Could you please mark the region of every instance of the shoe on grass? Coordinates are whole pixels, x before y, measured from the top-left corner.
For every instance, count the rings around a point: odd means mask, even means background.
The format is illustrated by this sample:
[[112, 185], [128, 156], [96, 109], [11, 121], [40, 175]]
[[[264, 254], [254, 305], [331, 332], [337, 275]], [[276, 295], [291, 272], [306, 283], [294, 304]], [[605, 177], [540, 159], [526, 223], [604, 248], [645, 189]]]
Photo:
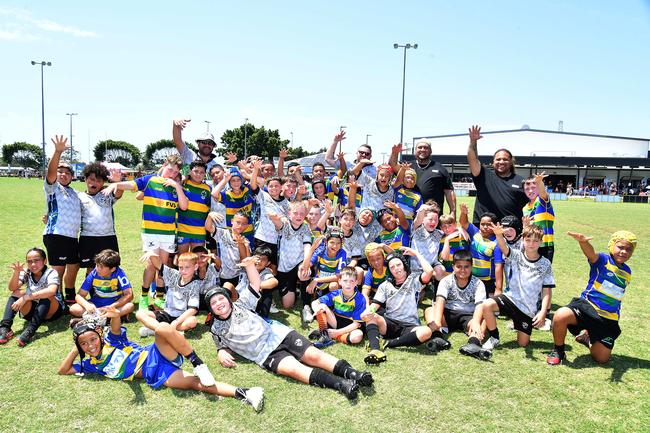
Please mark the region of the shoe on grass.
[[451, 348], [451, 343], [447, 340], [443, 338], [439, 337], [433, 337], [425, 343], [425, 347], [432, 352], [435, 352], [443, 350], [447, 350]]
[[374, 383], [374, 379], [371, 373], [367, 371], [358, 371], [354, 370], [347, 373], [346, 378], [356, 381], [360, 386], [367, 387], [371, 386]]
[[308, 335], [308, 339], [313, 340], [317, 340], [321, 337], [323, 332], [319, 329], [314, 329], [316, 330], [312, 330]]
[[35, 333], [35, 329], [28, 327], [18, 336], [17, 341], [18, 346], [23, 347], [30, 343], [33, 339]]
[[305, 305], [302, 310], [301, 313], [301, 323], [303, 327], [305, 327], [310, 323], [313, 321], [313, 312], [310, 307], [309, 305]]
[[473, 343], [468, 343], [460, 347], [459, 352], [464, 355], [469, 356], [476, 358], [480, 360], [487, 361], [491, 358], [492, 354], [490, 350], [485, 349], [478, 345]]
[[561, 355], [555, 350], [554, 350], [547, 356], [546, 363], [549, 365], [558, 365], [562, 363], [565, 359], [566, 358], [565, 354], [561, 354]]
[[338, 389], [339, 392], [344, 395], [350, 400], [355, 400], [358, 396], [359, 386], [356, 381], [349, 379], [341, 379]]
[[256, 412], [260, 412], [264, 406], [264, 393], [263, 388], [259, 387], [254, 387], [245, 391], [245, 402], [251, 405]]
[[269, 313], [274, 314], [276, 314], [280, 312], [280, 311], [277, 307], [273, 301], [270, 307]]
[[314, 344], [315, 347], [319, 349], [323, 349], [330, 346], [334, 344], [336, 342], [328, 335], [327, 331], [323, 331], [320, 337]]
[[2, 326], [4, 327], [0, 327], [0, 344], [4, 344], [6, 343], [13, 338], [14, 334], [12, 330], [10, 328], [6, 327]]
[[200, 381], [203, 386], [208, 387], [212, 386], [216, 384], [215, 380], [213, 376], [209, 370], [207, 364], [201, 364], [195, 367], [194, 367], [193, 371], [194, 375], [198, 377]]
[[496, 338], [492, 337], [490, 337], [482, 346], [483, 349], [491, 351], [493, 350], [500, 345], [500, 340]]
[[140, 337], [145, 338], [151, 336], [155, 336], [155, 331], [148, 328], [144, 326], [143, 326], [139, 328], [139, 333]]
[[366, 364], [375, 365], [379, 364], [386, 361], [386, 356], [384, 352], [382, 351], [377, 349], [373, 349], [364, 357], [364, 361]]
[[147, 311], [149, 308], [149, 296], [148, 296], [142, 295], [144, 296], [141, 296], [138, 306], [138, 311]]

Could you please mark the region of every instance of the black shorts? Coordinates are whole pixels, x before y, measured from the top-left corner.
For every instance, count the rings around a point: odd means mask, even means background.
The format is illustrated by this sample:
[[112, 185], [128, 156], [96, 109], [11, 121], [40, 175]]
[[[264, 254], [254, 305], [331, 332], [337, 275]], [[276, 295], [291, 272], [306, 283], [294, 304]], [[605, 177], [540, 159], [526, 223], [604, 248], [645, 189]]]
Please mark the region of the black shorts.
[[419, 325], [415, 325], [391, 319], [384, 317], [387, 326], [386, 328], [386, 332], [383, 336], [389, 339], [397, 338], [410, 332]]
[[156, 310], [158, 311], [154, 311], [155, 318], [158, 322], [165, 323], [170, 323], [178, 318], [172, 316], [167, 312], [163, 310]]
[[234, 288], [236, 288], [239, 282], [239, 276], [236, 277], [228, 279], [220, 278], [220, 283], [222, 287], [225, 287], [225, 283], [230, 283], [232, 284]]
[[298, 271], [300, 264], [297, 264], [294, 268], [287, 272], [277, 272], [278, 288], [280, 296], [283, 297], [290, 292], [295, 292], [296, 290], [299, 279], [298, 276]]
[[262, 365], [267, 370], [277, 373], [280, 362], [287, 357], [292, 356], [299, 361], [303, 356], [306, 351], [312, 344], [307, 338], [298, 333], [293, 329], [284, 339], [273, 352], [270, 353]]
[[443, 312], [444, 319], [449, 332], [456, 331], [465, 332], [467, 331], [469, 322], [473, 319], [473, 314], [461, 311], [451, 310], [445, 308]]
[[481, 280], [484, 284], [486, 292], [486, 297], [492, 297], [489, 295], [494, 295], [496, 288], [495, 279], [490, 279], [492, 280]]
[[48, 234], [50, 235], [43, 235], [43, 243], [46, 247], [49, 264], [53, 266], [64, 266], [68, 264], [79, 264], [79, 244], [77, 239], [60, 235]]
[[340, 316], [339, 316], [335, 314], [336, 321], [336, 325], [334, 329], [341, 329], [353, 323], [355, 323], [352, 319]]
[[572, 310], [577, 320], [577, 324], [568, 326], [569, 331], [574, 335], [578, 335], [585, 328], [589, 333], [590, 343], [599, 342], [609, 349], [613, 349], [615, 341], [621, 332], [618, 321], [602, 318], [590, 303], [583, 298], [579, 297], [573, 299], [566, 307]]
[[548, 259], [551, 263], [553, 262], [554, 250], [554, 246], [552, 245], [550, 246], [544, 247], [540, 247], [538, 250], [539, 254], [544, 257]]
[[499, 312], [512, 318], [515, 330], [522, 332], [531, 336], [533, 327], [532, 322], [532, 318], [524, 313], [505, 295], [501, 294], [493, 298], [496, 302], [499, 308]]
[[254, 249], [262, 246], [267, 247], [271, 250], [271, 255], [270, 260], [271, 264], [276, 265], [277, 267], [278, 261], [278, 247], [277, 243], [271, 243], [261, 240], [254, 238]]
[[217, 244], [215, 239], [211, 236], [206, 236], [206, 248], [210, 251], [216, 251], [217, 249]]
[[96, 254], [106, 249], [110, 249], [119, 252], [118, 242], [116, 234], [109, 236], [80, 236], [79, 241], [79, 254], [81, 266], [83, 268], [90, 268], [95, 265], [94, 260]]
[[357, 261], [357, 266], [361, 268], [365, 271], [366, 271], [369, 269], [369, 265], [366, 257], [360, 257]]

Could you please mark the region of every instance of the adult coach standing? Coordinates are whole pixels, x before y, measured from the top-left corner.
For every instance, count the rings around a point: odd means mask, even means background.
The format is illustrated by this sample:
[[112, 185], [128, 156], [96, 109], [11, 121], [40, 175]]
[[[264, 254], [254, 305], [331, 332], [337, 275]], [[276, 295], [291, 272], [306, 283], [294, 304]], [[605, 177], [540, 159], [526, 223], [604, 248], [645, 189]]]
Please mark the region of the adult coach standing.
[[514, 159], [510, 151], [506, 149], [498, 149], [493, 156], [492, 169], [488, 169], [481, 164], [478, 158], [477, 143], [482, 137], [480, 133], [481, 129], [477, 124], [469, 129], [470, 142], [468, 150], [468, 163], [477, 192], [474, 209], [473, 220], [474, 225], [478, 225], [480, 221], [480, 216], [486, 212], [493, 212], [499, 220], [505, 215], [513, 215], [519, 218], [523, 217], [522, 207], [529, 201], [523, 189], [523, 177], [515, 174]]
[[[431, 158], [432, 151], [430, 142], [423, 140], [416, 143], [415, 154], [415, 164], [411, 164], [411, 168], [416, 172], [416, 186], [421, 195], [423, 204], [431, 198], [437, 203], [442, 213], [445, 199], [446, 199], [451, 214], [456, 215], [456, 196], [454, 191], [451, 177], [445, 167], [439, 162]], [[399, 153], [402, 149], [402, 145], [398, 144], [392, 147], [389, 162], [395, 173], [398, 173], [400, 168], [397, 164], [397, 160]]]
[[212, 167], [217, 164], [216, 159], [217, 155], [213, 153], [216, 143], [212, 134], [208, 132], [206, 132], [196, 139], [198, 151], [198, 156], [195, 152], [188, 148], [182, 138], [182, 131], [191, 120], [189, 119], [178, 119], [173, 121], [173, 140], [177, 149], [181, 156], [184, 165], [188, 165], [198, 158], [207, 164], [207, 168], [206, 172], [210, 173]]

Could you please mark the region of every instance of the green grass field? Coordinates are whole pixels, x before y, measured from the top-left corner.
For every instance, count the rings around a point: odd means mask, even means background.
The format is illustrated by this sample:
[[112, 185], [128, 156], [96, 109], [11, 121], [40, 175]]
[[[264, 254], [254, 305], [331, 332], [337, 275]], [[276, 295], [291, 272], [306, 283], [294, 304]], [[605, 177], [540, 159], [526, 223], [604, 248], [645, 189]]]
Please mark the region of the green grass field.
[[[648, 225], [649, 205], [554, 202], [557, 217], [556, 232], [554, 310], [584, 290], [589, 268], [576, 242], [564, 234], [568, 230], [580, 231], [593, 236], [596, 250], [605, 250], [609, 233], [622, 228], [633, 230], [641, 241], [630, 263], [634, 277], [623, 304], [621, 329], [610, 364], [601, 367], [592, 363], [586, 348], [567, 339], [568, 361], [561, 367], [546, 367], [545, 358], [552, 345], [551, 333], [535, 331], [528, 349], [516, 348], [515, 333], [506, 330], [506, 322], [499, 319], [503, 348], [496, 350], [492, 362], [483, 362], [460, 355], [457, 350], [466, 340], [462, 334], [451, 335], [452, 350], [432, 355], [424, 349], [399, 349], [388, 352], [388, 362], [371, 370], [376, 380], [375, 390], [350, 403], [336, 392], [315, 388], [269, 374], [250, 362], [240, 360], [235, 370], [219, 367], [211, 337], [203, 325], [186, 335], [219, 380], [242, 386], [264, 386], [267, 398], [265, 410], [260, 415], [233, 399], [219, 400], [193, 392], [182, 392], [165, 389], [154, 391], [142, 382], [122, 382], [90, 377], [58, 376], [55, 369], [73, 345], [66, 318], [42, 326], [34, 342], [20, 350], [14, 339], [0, 349], [0, 431], [156, 431], [300, 431], [390, 432], [435, 431], [463, 432], [484, 431], [650, 431], [650, 351], [648, 347], [650, 324], [650, 275], [648, 270], [650, 229]], [[9, 263], [23, 259], [27, 248], [41, 245], [44, 197], [40, 180], [0, 179], [0, 277], [5, 285], [11, 273]], [[114, 207], [124, 269], [136, 288], [141, 284], [140, 243], [140, 204], [130, 192]], [[363, 367], [364, 348], [337, 344], [325, 350], [348, 360], [354, 367]], [[299, 328], [298, 309], [275, 317]], [[126, 325], [134, 342], [150, 343], [137, 337], [137, 322]], [[24, 322], [18, 318], [13, 326], [16, 333], [21, 332]]]

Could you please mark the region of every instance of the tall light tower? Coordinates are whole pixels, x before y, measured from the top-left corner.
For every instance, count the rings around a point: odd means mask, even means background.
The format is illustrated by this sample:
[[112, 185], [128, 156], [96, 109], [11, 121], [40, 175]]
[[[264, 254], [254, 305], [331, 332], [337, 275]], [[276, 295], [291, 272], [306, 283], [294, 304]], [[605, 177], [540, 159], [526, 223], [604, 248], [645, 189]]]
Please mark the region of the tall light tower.
[[291, 138], [291, 146], [293, 149], [294, 139], [294, 132], [290, 132]]
[[[342, 141], [339, 141], [339, 153], [343, 152], [342, 151]], [[340, 126], [340, 132], [344, 132], [342, 131], [348, 127], [346, 126]]]
[[248, 158], [247, 157], [247, 130], [248, 118], [245, 118], [244, 129], [245, 138], [244, 143], [244, 159]]
[[211, 121], [205, 120], [204, 121], [206, 124], [206, 128], [207, 126], [206, 132], [209, 133], [210, 131], [210, 127]]
[[365, 145], [368, 146], [368, 138], [373, 135], [371, 134], [366, 134], [366, 136]]
[[404, 143], [403, 142], [403, 135], [404, 113], [405, 88], [406, 59], [407, 55], [407, 50], [411, 48], [415, 49], [419, 48], [417, 43], [413, 44], [408, 43], [404, 45], [400, 45], [396, 43], [393, 45], [394, 49], [402, 48], [404, 49], [403, 60], [403, 83], [402, 94], [401, 117], [400, 140], [400, 144]]
[[73, 138], [72, 117], [79, 114], [77, 113], [66, 113], [67, 116], [69, 116], [70, 133], [69, 135], [70, 155], [70, 163], [72, 166], [73, 158]]
[[42, 116], [42, 151], [43, 155], [42, 164], [42, 172], [45, 177], [46, 161], [45, 142], [44, 119], [44, 85], [43, 72], [44, 66], [51, 66], [52, 64], [51, 62], [41, 61], [42, 62], [31, 61], [31, 65], [41, 65], [41, 82]]

